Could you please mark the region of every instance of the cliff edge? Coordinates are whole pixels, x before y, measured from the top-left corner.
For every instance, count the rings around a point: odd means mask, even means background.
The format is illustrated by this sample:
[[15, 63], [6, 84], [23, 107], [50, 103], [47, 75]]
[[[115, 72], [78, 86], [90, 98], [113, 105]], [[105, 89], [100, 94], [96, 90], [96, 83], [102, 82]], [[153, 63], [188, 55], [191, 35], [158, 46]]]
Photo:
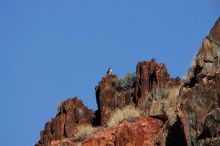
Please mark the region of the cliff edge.
[[136, 73], [129, 74], [123, 78], [119, 78], [115, 75], [111, 73], [105, 75], [95, 88], [96, 98], [98, 110], [94, 111], [86, 107], [81, 100], [76, 97], [63, 101], [59, 106], [57, 115], [50, 121], [45, 124], [45, 128], [40, 134], [41, 137], [35, 146], [156, 146], [220, 146], [220, 71], [220, 17], [204, 40], [200, 49], [188, 72], [187, 76], [183, 79], [170, 77], [165, 65], [157, 63], [155, 59], [148, 61], [142, 61], [136, 64]]

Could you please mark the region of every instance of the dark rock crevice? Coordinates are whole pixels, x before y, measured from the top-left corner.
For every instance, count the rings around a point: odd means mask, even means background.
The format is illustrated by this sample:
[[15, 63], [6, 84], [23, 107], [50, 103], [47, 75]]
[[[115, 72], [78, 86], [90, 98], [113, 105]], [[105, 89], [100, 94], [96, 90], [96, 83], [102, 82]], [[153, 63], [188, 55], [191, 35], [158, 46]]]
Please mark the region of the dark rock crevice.
[[174, 125], [169, 128], [168, 136], [166, 140], [166, 146], [187, 146], [187, 144], [183, 128], [183, 124], [182, 124], [180, 119], [178, 117], [177, 120], [174, 124]]
[[158, 84], [157, 79], [157, 77], [155, 72], [154, 70], [152, 74], [149, 74], [149, 86], [148, 84], [149, 88], [149, 91], [151, 91], [153, 87], [154, 84]]
[[211, 134], [208, 128], [205, 128], [202, 133], [198, 136], [197, 141], [202, 140], [200, 139], [212, 138]]
[[[213, 61], [204, 59], [203, 61], [206, 63], [216, 63]], [[213, 58], [216, 59], [216, 57]]]
[[194, 75], [191, 79], [189, 84], [189, 88], [192, 88], [195, 84], [199, 82], [198, 80], [198, 76], [201, 74], [203, 67], [202, 67], [198, 65], [197, 64], [194, 70]]

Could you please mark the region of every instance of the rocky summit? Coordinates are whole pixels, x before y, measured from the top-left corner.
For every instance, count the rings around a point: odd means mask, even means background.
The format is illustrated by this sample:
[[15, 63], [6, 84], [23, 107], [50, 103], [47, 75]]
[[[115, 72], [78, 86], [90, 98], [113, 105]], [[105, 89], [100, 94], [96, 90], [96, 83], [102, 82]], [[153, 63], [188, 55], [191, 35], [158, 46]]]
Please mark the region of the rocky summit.
[[205, 39], [203, 40], [202, 45], [191, 66], [187, 74], [183, 79], [170, 77], [165, 65], [157, 63], [155, 59], [148, 61], [137, 62], [136, 73], [129, 73], [123, 78], [119, 78], [111, 72], [104, 76], [95, 88], [97, 107], [98, 111], [94, 111], [86, 107], [79, 98], [75, 97], [61, 102], [59, 106], [57, 115], [45, 124], [44, 130], [40, 132], [40, 139], [35, 146], [220, 146], [220, 17]]

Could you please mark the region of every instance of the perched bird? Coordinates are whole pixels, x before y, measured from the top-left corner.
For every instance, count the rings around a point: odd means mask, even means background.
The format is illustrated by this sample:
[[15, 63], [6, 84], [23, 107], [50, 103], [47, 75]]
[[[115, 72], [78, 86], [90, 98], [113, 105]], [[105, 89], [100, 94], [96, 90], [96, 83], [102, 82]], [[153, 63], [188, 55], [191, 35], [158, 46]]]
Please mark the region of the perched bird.
[[106, 75], [108, 75], [112, 74], [112, 68], [110, 67], [107, 71]]

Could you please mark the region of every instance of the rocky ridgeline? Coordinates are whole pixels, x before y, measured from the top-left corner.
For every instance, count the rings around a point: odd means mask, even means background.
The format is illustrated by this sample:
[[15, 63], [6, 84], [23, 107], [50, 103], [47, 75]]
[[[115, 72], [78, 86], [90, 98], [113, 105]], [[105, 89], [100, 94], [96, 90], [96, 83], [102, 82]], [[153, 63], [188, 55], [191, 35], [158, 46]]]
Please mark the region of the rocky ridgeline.
[[154, 59], [150, 61], [139, 62], [137, 66], [136, 75], [136, 80], [134, 83], [134, 85], [129, 88], [125, 90], [118, 90], [114, 85], [114, 81], [118, 80], [117, 79], [117, 76], [113, 75], [108, 75], [102, 79], [98, 86], [96, 88], [96, 94], [98, 109], [98, 114], [99, 114], [101, 118], [100, 125], [105, 126], [112, 111], [117, 108], [121, 108], [125, 106], [130, 104], [134, 104], [135, 105], [141, 109], [146, 110], [147, 106], [148, 97], [150, 92], [159, 88], [168, 88], [173, 86], [177, 86], [181, 83], [179, 78], [171, 78], [167, 72], [166, 68], [164, 64], [157, 64], [155, 60]]
[[[180, 92], [180, 109], [183, 113], [184, 117], [182, 119], [184, 124], [184, 128], [188, 145], [203, 145], [202, 142], [207, 143], [208, 140], [213, 141], [213, 138], [217, 136], [220, 131], [220, 71], [220, 19], [218, 19], [211, 31], [209, 35], [203, 40], [202, 46], [197, 55], [186, 77], [183, 82], [183, 86]], [[216, 143], [211, 145], [220, 145], [220, 141]]]
[[[220, 145], [220, 141], [217, 138], [220, 133], [220, 75], [219, 71], [220, 65], [220, 20], [219, 18], [210, 33], [204, 40], [202, 46], [193, 63], [187, 75], [182, 81], [178, 78], [171, 78], [164, 64], [158, 64], [155, 59], [148, 61], [138, 62], [136, 69], [136, 75], [131, 85], [124, 88], [120, 88], [116, 85], [119, 80], [117, 76], [112, 74], [106, 74], [95, 88], [98, 110], [96, 111], [89, 109], [77, 98], [70, 99], [66, 100], [60, 104], [58, 113], [54, 119], [46, 123], [44, 130], [40, 133], [41, 137], [36, 146], [65, 146], [63, 145], [76, 146], [80, 145], [87, 146], [152, 146], [156, 145], [165, 146], [198, 146]], [[120, 109], [128, 105], [133, 105], [144, 112], [143, 116], [135, 119], [125, 120], [118, 124], [112, 127], [108, 127], [107, 124], [112, 113], [116, 109]], [[72, 134], [76, 127], [83, 124], [88, 124], [101, 127], [100, 129], [89, 137], [80, 141], [74, 141]]]
[[82, 101], [75, 97], [76, 98], [69, 99], [62, 102], [59, 106], [59, 112], [54, 119], [53, 119], [45, 124], [45, 127], [43, 132], [42, 130], [40, 134], [41, 138], [40, 141], [35, 145], [42, 146], [49, 146], [53, 140], [60, 140], [72, 136], [72, 133], [75, 127], [81, 124], [83, 124], [92, 123], [94, 119], [95, 115], [94, 111], [93, 111], [89, 109], [85, 106], [83, 105]]

